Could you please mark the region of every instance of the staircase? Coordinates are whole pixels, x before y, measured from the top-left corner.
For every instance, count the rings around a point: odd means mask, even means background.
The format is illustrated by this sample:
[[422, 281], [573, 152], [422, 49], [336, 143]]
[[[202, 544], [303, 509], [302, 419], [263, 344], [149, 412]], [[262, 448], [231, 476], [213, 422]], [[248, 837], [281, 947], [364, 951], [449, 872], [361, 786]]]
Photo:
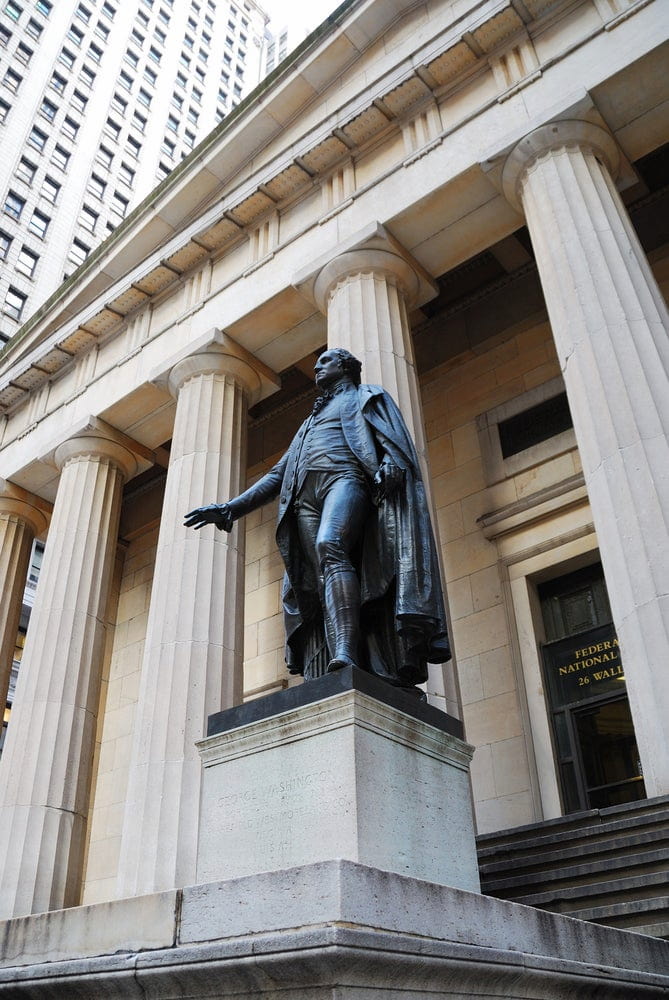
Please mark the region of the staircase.
[[614, 807], [571, 814], [562, 818], [477, 837], [478, 856], [483, 893], [588, 921], [669, 939], [669, 795]]

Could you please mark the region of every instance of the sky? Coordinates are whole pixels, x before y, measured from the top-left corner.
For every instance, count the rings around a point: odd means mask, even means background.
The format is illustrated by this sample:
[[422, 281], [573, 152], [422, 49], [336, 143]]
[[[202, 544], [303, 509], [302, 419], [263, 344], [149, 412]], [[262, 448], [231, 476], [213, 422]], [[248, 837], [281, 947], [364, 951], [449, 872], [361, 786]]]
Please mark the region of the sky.
[[340, 4], [342, 0], [260, 0], [260, 4], [270, 16], [271, 20], [270, 28], [276, 32], [287, 25], [291, 31], [289, 36], [293, 45], [297, 44], [311, 31], [315, 28]]

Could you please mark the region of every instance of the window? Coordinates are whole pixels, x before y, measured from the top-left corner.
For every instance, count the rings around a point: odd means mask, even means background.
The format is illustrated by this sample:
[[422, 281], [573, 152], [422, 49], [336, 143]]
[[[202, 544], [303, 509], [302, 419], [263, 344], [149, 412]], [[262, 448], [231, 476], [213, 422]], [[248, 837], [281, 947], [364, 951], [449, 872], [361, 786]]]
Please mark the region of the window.
[[193, 87], [192, 92], [192, 98], [196, 103], [200, 104], [202, 99], [202, 93], [197, 87]]
[[8, 68], [3, 79], [3, 83], [8, 89], [14, 93], [17, 92], [22, 82], [22, 77], [12, 69]]
[[205, 45], [210, 46], [211, 41], [211, 37], [207, 32], [203, 32], [202, 35], [202, 40]]
[[80, 4], [76, 11], [76, 16], [80, 18], [84, 23], [88, 24], [90, 20], [91, 16], [91, 11], [82, 4]]
[[188, 119], [192, 124], [197, 125], [198, 123], [199, 115], [197, 111], [191, 106], [188, 111]]
[[79, 124], [66, 115], [61, 130], [64, 135], [71, 140], [75, 140], [79, 129]]
[[9, 105], [5, 100], [0, 99], [0, 124], [4, 123], [11, 109], [11, 105]]
[[27, 184], [30, 185], [34, 178], [37, 168], [33, 163], [24, 157], [20, 160], [16, 170], [16, 175]]
[[81, 241], [75, 238], [74, 240], [68, 256], [70, 261], [76, 266], [80, 266], [85, 260], [90, 252], [90, 247], [89, 247]]
[[110, 20], [113, 20], [116, 12], [116, 10], [110, 3], [106, 2], [102, 6], [102, 14]]
[[58, 110], [58, 107], [51, 101], [45, 98], [40, 107], [40, 114], [52, 122], [54, 120]]
[[134, 81], [133, 77], [130, 74], [123, 70], [120, 71], [119, 77], [119, 81], [121, 86], [126, 90], [131, 91]]
[[70, 157], [70, 153], [60, 146], [56, 145], [51, 158], [52, 162], [62, 170], [66, 170]]
[[195, 141], [195, 134], [187, 129], [184, 135], [184, 143], [192, 149], [194, 145]]
[[147, 123], [147, 119], [142, 115], [138, 112], [136, 110], [133, 115], [132, 123], [134, 127], [138, 129], [139, 132], [143, 134], [145, 131]]
[[53, 204], [57, 201], [58, 195], [60, 191], [60, 184], [47, 175], [44, 179], [40, 193], [46, 200]]
[[102, 21], [98, 21], [95, 30], [95, 34], [99, 37], [105, 42], [107, 42], [109, 36], [110, 30], [108, 26], [104, 23]]
[[79, 220], [80, 225], [91, 233], [94, 233], [96, 228], [99, 217], [98, 213], [86, 205], [83, 205], [80, 213]]
[[178, 71], [176, 79], [177, 84], [183, 88], [185, 88], [187, 84], [187, 79], [185, 75]]
[[169, 115], [167, 121], [167, 128], [172, 131], [177, 132], [179, 124], [178, 120], [174, 115]]
[[51, 220], [46, 215], [35, 209], [28, 225], [28, 229], [40, 238], [44, 238]]
[[156, 64], [160, 64], [161, 59], [162, 55], [158, 49], [152, 46], [149, 50], [149, 58], [153, 60]]
[[5, 25], [0, 25], [0, 45], [6, 48], [12, 37], [12, 33]]
[[6, 197], [4, 207], [4, 212], [14, 219], [19, 220], [25, 205], [25, 199], [21, 197], [14, 192], [10, 190]]
[[180, 95], [175, 92], [172, 98], [172, 103], [177, 109], [181, 110], [183, 106], [183, 99]]
[[79, 91], [75, 90], [71, 99], [71, 105], [74, 110], [83, 113], [88, 102], [88, 98]]
[[60, 53], [58, 57], [59, 61], [68, 68], [72, 68], [74, 64], [75, 60], [75, 56], [71, 51], [66, 48], [63, 48]]
[[189, 16], [187, 22], [188, 26], [194, 31], [197, 31], [197, 23], [195, 19], [191, 16]]
[[42, 14], [43, 16], [48, 17], [52, 9], [53, 4], [48, 0], [36, 0], [35, 6], [38, 12]]
[[166, 33], [159, 28], [157, 26], [154, 31], [154, 36], [160, 44], [164, 45], [166, 41]]
[[206, 64], [208, 60], [208, 53], [202, 48], [200, 48], [198, 54], [199, 58], [202, 62]]
[[25, 246], [23, 246], [16, 261], [15, 268], [18, 272], [32, 278], [40, 257]]
[[152, 100], [152, 96], [144, 88], [140, 88], [138, 95], [138, 101], [146, 107], [150, 107]]
[[138, 159], [140, 155], [141, 149], [141, 144], [131, 136], [128, 136], [127, 143], [127, 148], [131, 155]]
[[131, 33], [131, 38], [134, 43], [141, 49], [143, 47], [145, 40], [145, 36], [138, 31], [137, 29], [133, 29]]
[[91, 59], [95, 62], [100, 63], [103, 53], [101, 49], [92, 42], [89, 47], [88, 54]]
[[167, 138], [164, 139], [161, 145], [161, 149], [171, 158], [174, 158], [175, 147], [175, 143]]
[[89, 180], [88, 187], [89, 192], [93, 193], [97, 198], [103, 199], [106, 187], [106, 182], [96, 175], [92, 174]]
[[7, 315], [16, 320], [20, 320], [27, 298], [28, 297], [10, 286], [7, 292], [3, 308], [3, 312]]
[[82, 83], [90, 88], [93, 86], [96, 76], [96, 75], [90, 68], [86, 66], [82, 66], [79, 76]]
[[124, 57], [126, 62], [128, 62], [133, 68], [137, 68], [139, 63], [139, 58], [136, 53], [131, 50], [132, 49], [127, 49]]
[[96, 158], [98, 162], [105, 166], [106, 168], [110, 168], [113, 160], [113, 154], [110, 150], [103, 146], [100, 146], [98, 150]]
[[135, 170], [130, 167], [126, 164], [122, 163], [119, 169], [119, 176], [120, 180], [129, 186], [133, 186], [135, 175]]
[[158, 19], [165, 24], [168, 25], [170, 21], [170, 16], [167, 11], [161, 8], [158, 13]]
[[46, 145], [47, 139], [46, 134], [36, 127], [33, 127], [28, 136], [27, 142], [37, 150], [42, 151]]
[[34, 51], [21, 42], [17, 47], [15, 55], [16, 57], [23, 65], [28, 66], [33, 55], [34, 55]]
[[38, 40], [43, 30], [41, 25], [33, 19], [30, 19], [27, 25], [25, 30], [28, 35], [34, 39]]
[[159, 164], [156, 175], [159, 181], [163, 180], [168, 176], [172, 169], [162, 161]]
[[119, 113], [123, 117], [125, 117], [128, 105], [128, 102], [117, 93], [114, 93], [111, 103], [112, 109]]
[[117, 191], [114, 194], [112, 201], [112, 210], [122, 217], [120, 218], [125, 218], [128, 208], [129, 200]]
[[190, 58], [182, 51], [179, 58], [180, 63], [186, 67], [190, 67]]
[[157, 74], [154, 70], [147, 66], [146, 66], [144, 70], [143, 76], [151, 85], [155, 86], [157, 78]]
[[0, 260], [7, 260], [13, 239], [7, 233], [0, 231]]
[[24, 10], [16, 3], [11, 0], [5, 5], [4, 12], [13, 20], [17, 22]]
[[73, 24], [68, 30], [67, 36], [72, 42], [80, 47], [84, 37], [83, 31], [77, 26]]
[[121, 130], [121, 126], [112, 119], [108, 118], [105, 125], [106, 130], [114, 139], [118, 141], [120, 134]]
[[195, 74], [197, 78], [198, 78], [200, 82], [204, 83], [205, 77], [206, 75], [204, 71], [200, 66], [195, 66]]
[[137, 15], [136, 14], [137, 19], [144, 28], [148, 28], [149, 24], [149, 18], [147, 14], [142, 10], [138, 10]]
[[54, 72], [50, 81], [50, 85], [57, 93], [61, 94], [65, 91], [67, 84], [66, 79], [59, 74]]

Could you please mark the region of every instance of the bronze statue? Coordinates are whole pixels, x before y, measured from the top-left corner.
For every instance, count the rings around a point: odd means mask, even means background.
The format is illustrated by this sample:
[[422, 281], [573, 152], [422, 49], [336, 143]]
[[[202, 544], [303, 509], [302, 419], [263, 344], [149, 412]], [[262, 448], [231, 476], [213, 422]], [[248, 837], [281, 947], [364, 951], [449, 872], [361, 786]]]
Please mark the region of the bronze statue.
[[401, 688], [411, 688], [427, 679], [427, 662], [446, 662], [450, 653], [436, 550], [418, 460], [405, 423], [394, 401], [380, 386], [360, 384], [361, 362], [341, 348], [324, 351], [315, 365], [315, 381], [322, 394], [281, 460], [253, 486], [229, 502], [199, 507], [186, 515], [185, 525], [199, 529], [210, 523], [229, 533], [235, 520], [280, 496], [276, 539], [286, 567], [282, 594], [286, 631], [286, 660], [289, 670], [310, 679], [348, 665], [358, 666]]

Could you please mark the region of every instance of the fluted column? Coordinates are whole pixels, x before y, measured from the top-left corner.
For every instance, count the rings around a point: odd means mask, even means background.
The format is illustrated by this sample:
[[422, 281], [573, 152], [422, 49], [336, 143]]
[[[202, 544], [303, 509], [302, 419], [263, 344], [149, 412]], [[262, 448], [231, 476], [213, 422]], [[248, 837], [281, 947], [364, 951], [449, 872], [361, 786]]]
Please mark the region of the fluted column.
[[23, 593], [25, 589], [33, 540], [46, 529], [48, 521], [45, 503], [0, 479], [0, 593], [2, 597], [0, 604], [0, 711], [5, 709], [21, 612]]
[[544, 126], [523, 139], [507, 158], [503, 174], [504, 193], [525, 213], [563, 373], [588, 488], [614, 618], [622, 649], [629, 698], [648, 795], [669, 793], [669, 473], [669, 314], [613, 180], [618, 166], [618, 150], [612, 137], [600, 127], [581, 121], [563, 121]]
[[207, 715], [239, 703], [242, 699], [244, 527], [236, 524], [229, 535], [210, 526], [198, 531], [183, 526], [184, 513], [205, 503], [226, 500], [245, 489], [247, 409], [260, 390], [262, 379], [247, 354], [225, 339], [222, 347], [215, 345], [176, 364], [169, 376], [169, 388], [178, 401], [161, 522], [135, 726], [119, 866], [118, 896], [131, 896], [188, 884], [195, 881], [201, 765], [194, 743], [206, 734]]
[[11, 723], [0, 766], [0, 917], [17, 916], [76, 904], [79, 899], [104, 642], [104, 620], [116, 543], [123, 481], [136, 467], [134, 456], [120, 445], [96, 436], [82, 436], [67, 441], [56, 450], [55, 457], [61, 475], [16, 690]]
[[328, 319], [328, 346], [346, 348], [362, 361], [364, 382], [382, 385], [398, 403], [416, 446], [422, 464], [425, 481], [429, 484], [423, 416], [407, 309], [430, 298], [437, 292], [434, 282], [409, 254], [379, 226], [373, 235], [354, 248], [343, 250], [319, 270], [312, 285], [312, 297]]

